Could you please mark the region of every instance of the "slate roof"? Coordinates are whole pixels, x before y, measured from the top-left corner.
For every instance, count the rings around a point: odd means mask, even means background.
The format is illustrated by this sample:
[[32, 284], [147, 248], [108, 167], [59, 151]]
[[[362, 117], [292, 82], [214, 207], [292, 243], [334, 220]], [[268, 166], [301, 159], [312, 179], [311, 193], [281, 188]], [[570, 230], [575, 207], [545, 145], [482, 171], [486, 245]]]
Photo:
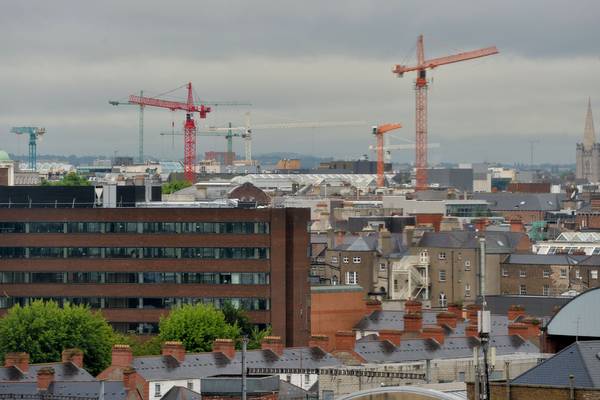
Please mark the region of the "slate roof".
[[[310, 396], [310, 392], [317, 393], [318, 393], [318, 387], [311, 388], [311, 391], [307, 391], [284, 380], [280, 380], [280, 386], [278, 396], [278, 400], [305, 400]], [[315, 385], [319, 384], [317, 382]]]
[[565, 198], [565, 194], [543, 193], [521, 193], [500, 192], [496, 193], [473, 193], [473, 200], [486, 200], [489, 204], [490, 210], [495, 211], [558, 211], [561, 207], [561, 200]]
[[581, 341], [572, 344], [555, 355], [517, 377], [512, 382], [512, 384], [555, 386], [564, 387], [569, 387], [570, 383], [569, 379], [569, 375], [573, 375], [574, 379], [574, 386], [580, 388], [600, 388], [600, 341]]
[[554, 255], [532, 254], [512, 254], [502, 263], [526, 265], [600, 265], [600, 256], [596, 255]]
[[166, 392], [162, 397], [161, 400], [201, 400], [201, 394], [187, 388], [187, 387], [178, 386], [174, 386]]
[[56, 363], [30, 364], [27, 373], [23, 373], [15, 367], [0, 367], [0, 382], [4, 381], [37, 382], [37, 373], [40, 368], [52, 367], [55, 370], [54, 381], [77, 381], [82, 382], [93, 381], [97, 380], [83, 368], [79, 368], [74, 364], [70, 362], [64, 363]]
[[[474, 337], [447, 337], [441, 346], [435, 341], [428, 339], [406, 339], [401, 341], [398, 347], [387, 341], [368, 341], [357, 343], [354, 350], [369, 363], [384, 363], [407, 362], [423, 360], [469, 358], [473, 356], [473, 348], [479, 345], [479, 340]], [[511, 336], [504, 335], [500, 336], [491, 336], [490, 345], [496, 348], [496, 355], [502, 355], [520, 353], [539, 353], [539, 349], [530, 342], [516, 335]]]
[[[462, 231], [425, 232], [419, 242], [419, 247], [435, 248], [479, 249], [479, 240], [474, 231]], [[485, 231], [486, 243], [486, 252], [489, 254], [497, 254], [510, 253], [514, 252], [520, 241], [527, 237], [526, 233], [518, 232]]]
[[[134, 357], [133, 366], [139, 374], [147, 380], [152, 381], [200, 378], [218, 375], [239, 374], [241, 367], [241, 352], [236, 352], [234, 359], [230, 360], [223, 354], [219, 352], [206, 353], [187, 353], [184, 360], [181, 364], [174, 358], [170, 356], [156, 356]], [[302, 348], [285, 348], [281, 357], [270, 350], [252, 350], [247, 352], [246, 363], [248, 368], [313, 368], [334, 367], [342, 364], [336, 358], [317, 347], [304, 347]]]
[[[346, 235], [343, 242], [333, 248], [333, 250], [340, 251], [382, 251], [378, 247], [378, 240], [379, 232], [371, 232], [367, 234], [357, 235]], [[407, 249], [403, 244], [402, 234], [395, 233], [391, 233], [392, 246], [391, 253], [405, 253]]]
[[[96, 399], [100, 398], [100, 392], [102, 385], [100, 381], [85, 381], [81, 382], [77, 381], [61, 382], [56, 381], [51, 383], [47, 391], [42, 394], [38, 391], [36, 382], [6, 382], [0, 383], [0, 396], [7, 399], [7, 395], [15, 395], [15, 397], [26, 396], [31, 399], [37, 397], [40, 399], [51, 399], [55, 396], [67, 396], [73, 399], [77, 398]], [[120, 400], [125, 399], [126, 395], [122, 381], [104, 381], [103, 396], [105, 400]]]
[[509, 307], [512, 305], [520, 305], [524, 307], [527, 315], [539, 318], [546, 318], [551, 317], [554, 313], [555, 306], [561, 307], [572, 299], [568, 297], [531, 296], [511, 295], [487, 295], [486, 300], [487, 306], [493, 315], [507, 315]]

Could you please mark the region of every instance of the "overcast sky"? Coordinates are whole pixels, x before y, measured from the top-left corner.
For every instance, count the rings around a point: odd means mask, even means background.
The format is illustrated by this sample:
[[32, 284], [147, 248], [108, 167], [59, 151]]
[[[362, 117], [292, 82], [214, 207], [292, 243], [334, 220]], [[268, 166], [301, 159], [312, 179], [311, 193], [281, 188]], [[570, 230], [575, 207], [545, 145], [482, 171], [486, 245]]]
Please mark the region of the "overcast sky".
[[[48, 133], [37, 149], [41, 154], [137, 154], [138, 115], [135, 106], [110, 107], [108, 99], [122, 99], [142, 89], [151, 94], [160, 94], [192, 80], [198, 95], [207, 100], [251, 102], [253, 107], [218, 108], [202, 124], [244, 123], [243, 113], [251, 109], [254, 123], [363, 120], [369, 123], [361, 127], [309, 130], [254, 130], [254, 152], [291, 151], [350, 159], [366, 153], [371, 143], [370, 124], [400, 121], [405, 127], [394, 134], [402, 139], [414, 139], [414, 107], [413, 74], [398, 79], [390, 72], [394, 63], [414, 63], [416, 36], [424, 33], [426, 59], [496, 44], [501, 54], [441, 67], [429, 75], [434, 79], [429, 92], [429, 141], [442, 143], [441, 149], [432, 150], [431, 161], [485, 161], [530, 162], [529, 140], [535, 140], [535, 162], [574, 162], [576, 142], [582, 139], [587, 98], [591, 96], [594, 113], [600, 119], [600, 4], [597, 0], [412, 1], [365, 1], [343, 0], [311, 1], [254, 0], [226, 1], [41, 1], [3, 2], [0, 13], [0, 148], [19, 154], [27, 153], [26, 139], [7, 132], [14, 125], [46, 126]], [[185, 116], [181, 112], [147, 108], [145, 122], [146, 153], [159, 157], [182, 157], [181, 136], [173, 144], [158, 133], [170, 129], [172, 119], [179, 129]], [[202, 138], [197, 151], [226, 149], [224, 138]], [[394, 152], [394, 161], [413, 161], [413, 152]], [[242, 142], [236, 142], [235, 151], [242, 153]]]

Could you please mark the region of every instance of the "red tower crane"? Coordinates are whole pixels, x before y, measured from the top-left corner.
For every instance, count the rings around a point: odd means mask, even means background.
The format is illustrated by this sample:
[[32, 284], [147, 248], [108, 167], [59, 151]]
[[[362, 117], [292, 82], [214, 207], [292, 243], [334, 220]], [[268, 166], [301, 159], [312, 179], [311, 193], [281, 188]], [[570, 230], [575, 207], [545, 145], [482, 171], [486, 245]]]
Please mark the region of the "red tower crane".
[[402, 125], [398, 123], [394, 124], [384, 124], [372, 127], [372, 132], [376, 137], [377, 142], [376, 146], [377, 154], [377, 187], [380, 188], [385, 186], [384, 175], [384, 140], [383, 135], [388, 132], [394, 130], [398, 129], [402, 127]]
[[433, 59], [425, 60], [423, 41], [423, 35], [419, 35], [417, 42], [417, 65], [412, 66], [396, 65], [391, 71], [401, 77], [406, 72], [417, 71], [417, 78], [415, 83], [416, 103], [416, 119], [415, 123], [416, 133], [416, 156], [415, 160], [416, 172], [416, 190], [423, 190], [427, 188], [427, 97], [428, 82], [426, 75], [426, 70], [435, 68], [442, 65], [498, 54], [498, 49], [494, 46], [481, 49]]
[[204, 119], [211, 109], [203, 104], [198, 105], [194, 104], [193, 96], [192, 83], [190, 82], [185, 85], [187, 89], [187, 103], [133, 95], [129, 96], [129, 103], [138, 105], [165, 108], [169, 109], [173, 111], [178, 110], [182, 110], [186, 112], [186, 119], [184, 125], [184, 175], [186, 180], [193, 183], [195, 179], [195, 173], [194, 169], [196, 161], [196, 125], [193, 117], [193, 113], [198, 112], [200, 118]]

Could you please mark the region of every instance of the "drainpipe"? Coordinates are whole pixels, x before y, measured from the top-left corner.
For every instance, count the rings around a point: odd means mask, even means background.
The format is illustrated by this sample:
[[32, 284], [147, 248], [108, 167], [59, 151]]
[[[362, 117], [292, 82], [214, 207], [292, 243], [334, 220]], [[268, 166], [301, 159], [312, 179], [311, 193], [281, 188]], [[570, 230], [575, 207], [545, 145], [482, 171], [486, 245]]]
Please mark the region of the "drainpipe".
[[575, 400], [574, 385], [574, 380], [575, 378], [573, 374], [569, 375], [569, 400]]

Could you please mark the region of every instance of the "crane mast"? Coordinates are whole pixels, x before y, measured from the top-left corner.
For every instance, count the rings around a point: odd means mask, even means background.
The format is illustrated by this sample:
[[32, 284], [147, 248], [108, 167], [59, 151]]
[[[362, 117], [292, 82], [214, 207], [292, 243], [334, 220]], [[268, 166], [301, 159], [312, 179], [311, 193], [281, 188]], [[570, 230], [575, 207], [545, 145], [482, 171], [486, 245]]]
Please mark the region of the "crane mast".
[[428, 102], [427, 98], [428, 84], [426, 71], [442, 65], [488, 56], [498, 53], [498, 49], [494, 46], [433, 59], [425, 60], [423, 39], [423, 35], [419, 35], [417, 41], [417, 65], [408, 67], [403, 65], [396, 65], [391, 71], [401, 78], [405, 72], [417, 71], [417, 77], [415, 81], [415, 118], [416, 152], [415, 157], [416, 179], [416, 190], [418, 191], [427, 189], [427, 154], [428, 128], [427, 124], [428, 120], [427, 111]]

